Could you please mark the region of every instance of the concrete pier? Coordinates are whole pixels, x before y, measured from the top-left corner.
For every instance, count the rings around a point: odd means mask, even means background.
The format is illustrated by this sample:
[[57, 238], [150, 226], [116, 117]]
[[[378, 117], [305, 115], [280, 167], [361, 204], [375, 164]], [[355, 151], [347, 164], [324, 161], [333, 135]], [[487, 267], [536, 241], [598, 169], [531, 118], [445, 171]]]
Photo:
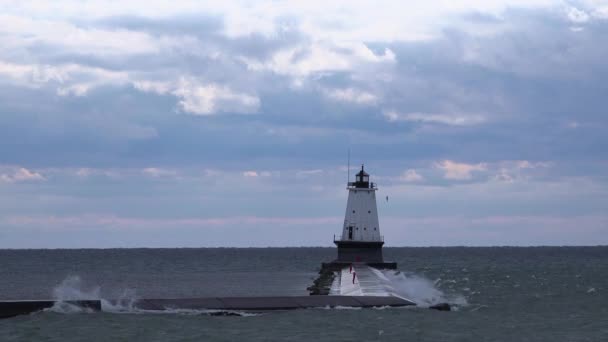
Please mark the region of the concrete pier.
[[[202, 309], [233, 311], [255, 311], [288, 310], [323, 307], [352, 307], [363, 308], [387, 306], [396, 307], [415, 305], [414, 303], [401, 298], [389, 296], [291, 296], [269, 297], [218, 297], [196, 298], [154, 299], [139, 299], [133, 305], [133, 310], [144, 310], [157, 311], [177, 309], [204, 310]], [[0, 301], [0, 319], [29, 314], [53, 307], [58, 302], [51, 300], [27, 300], [23, 301]], [[78, 300], [76, 301], [64, 301], [66, 303], [95, 311], [101, 311], [101, 300]], [[115, 304], [119, 302], [111, 300], [109, 302]]]
[[223, 297], [201, 298], [179, 299], [144, 299], [137, 301], [133, 306], [138, 309], [146, 310], [187, 309], [241, 310], [247, 311], [288, 310], [309, 308], [326, 307], [356, 307], [365, 308], [383, 306], [389, 306], [398, 307], [402, 306], [415, 305], [414, 303], [401, 298], [389, 296], [333, 296], [293, 296], [271, 297]]
[[[56, 301], [50, 300], [26, 300], [22, 301], [0, 301], [0, 319], [12, 317], [19, 315], [29, 314], [53, 307], [56, 303]], [[101, 311], [101, 300], [72, 300], [70, 301], [65, 301], [65, 303], [79, 307], [96, 311]]]

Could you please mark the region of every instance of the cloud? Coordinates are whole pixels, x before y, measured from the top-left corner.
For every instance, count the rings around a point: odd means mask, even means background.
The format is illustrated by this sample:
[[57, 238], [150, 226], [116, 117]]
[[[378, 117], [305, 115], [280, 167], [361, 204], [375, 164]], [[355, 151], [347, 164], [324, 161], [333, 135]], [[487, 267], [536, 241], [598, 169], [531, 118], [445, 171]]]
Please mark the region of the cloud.
[[175, 177], [178, 173], [174, 170], [165, 169], [161, 168], [150, 167], [148, 168], [143, 168], [142, 173], [148, 176], [156, 178], [163, 177]]
[[298, 177], [307, 177], [309, 176], [320, 175], [324, 173], [324, 171], [320, 169], [313, 169], [311, 170], [300, 170], [296, 171], [295, 175]]
[[243, 174], [243, 176], [248, 177], [258, 177], [258, 173], [255, 171], [244, 171]]
[[552, 163], [543, 161], [533, 162], [526, 160], [520, 160], [512, 161], [508, 160], [489, 163], [486, 162], [475, 164], [460, 163], [448, 160], [434, 163], [433, 167], [442, 171], [444, 179], [453, 180], [469, 180], [473, 179], [474, 172], [482, 172], [490, 178], [484, 178], [479, 180], [484, 182], [491, 180], [508, 182], [523, 181], [529, 180], [533, 177], [544, 177], [543, 173], [539, 170], [551, 167]]
[[253, 113], [257, 111], [260, 105], [260, 99], [256, 96], [244, 93], [239, 93], [234, 91], [228, 87], [215, 84], [208, 84], [204, 85], [192, 80], [185, 79], [181, 79], [178, 87], [173, 93], [180, 98], [179, 105], [182, 110], [186, 112], [198, 115], [207, 115], [214, 114], [218, 112], [226, 112], [246, 114]]
[[415, 113], [407, 113], [403, 114], [395, 111], [386, 111], [384, 114], [388, 121], [392, 122], [399, 121], [404, 121], [424, 123], [432, 123], [456, 126], [464, 126], [475, 125], [485, 122], [485, 117], [478, 115], [448, 114]]
[[50, 81], [55, 80], [60, 82], [64, 80], [66, 76], [65, 73], [58, 69], [50, 66], [44, 66], [20, 64], [11, 63], [0, 61], [0, 75], [22, 84], [34, 87], [39, 86]]
[[132, 172], [125, 170], [116, 169], [98, 168], [82, 167], [75, 169], [55, 169], [53, 170], [57, 176], [61, 176], [66, 173], [75, 175], [79, 179], [83, 181], [90, 181], [95, 182], [90, 179], [97, 176], [98, 177], [115, 180], [120, 180], [126, 176], [132, 173]]
[[122, 85], [129, 82], [128, 73], [108, 70], [101, 68], [84, 66], [76, 64], [63, 64], [59, 65], [37, 64], [21, 64], [5, 62], [0, 60], [0, 76], [4, 76], [12, 81], [17, 85], [33, 88], [40, 88], [46, 86], [53, 87], [59, 96], [65, 96], [69, 95], [82, 96], [86, 94], [93, 88], [106, 85]]
[[368, 105], [377, 103], [378, 97], [372, 93], [352, 88], [346, 88], [342, 89], [327, 89], [323, 90], [327, 97], [334, 100], [344, 102], [357, 104]]
[[196, 79], [190, 78], [182, 77], [177, 81], [159, 81], [141, 80], [133, 82], [133, 86], [140, 91], [155, 93], [161, 95], [171, 94], [179, 98], [178, 105], [181, 110], [187, 113], [198, 115], [211, 115], [223, 112], [249, 114], [257, 112], [260, 106], [260, 100], [257, 96], [245, 93], [236, 92], [227, 86], [214, 83], [205, 84]]
[[[606, 244], [608, 240], [605, 236], [608, 219], [607, 215], [583, 215], [571, 217], [564, 217], [548, 215], [527, 215], [466, 217], [461, 215], [439, 217], [435, 216], [406, 218], [394, 217], [387, 217], [382, 220], [383, 224], [381, 230], [388, 244], [398, 246], [405, 244], [409, 246], [448, 246], [452, 245], [471, 246], [522, 246], [555, 245], [559, 246], [572, 245], [593, 246]], [[449, 243], [442, 242], [437, 239], [437, 235], [443, 236]]]
[[118, 72], [83, 66], [75, 64], [56, 66], [42, 65], [23, 65], [4, 62], [0, 61], [0, 74], [5, 76], [22, 85], [36, 88], [52, 82], [56, 88], [58, 95], [65, 96], [69, 95], [82, 96], [86, 94], [93, 88], [103, 86], [132, 84], [137, 90], [164, 95], [169, 93], [179, 98], [178, 106], [185, 112], [200, 115], [210, 115], [219, 112], [250, 113], [257, 111], [260, 105], [260, 98], [249, 94], [235, 92], [227, 86], [213, 83], [203, 84], [194, 79], [181, 77], [178, 81], [163, 81], [139, 80], [125, 72]]
[[487, 164], [485, 163], [472, 164], [460, 163], [448, 160], [444, 160], [435, 164], [435, 167], [444, 171], [444, 178], [452, 180], [468, 180], [472, 178], [472, 173], [476, 171], [487, 171]]
[[413, 169], [409, 169], [405, 171], [404, 171], [400, 177], [398, 178], [402, 181], [407, 182], [418, 182], [424, 180], [424, 177], [417, 173], [417, 171]]
[[507, 182], [524, 181], [528, 180], [535, 174], [531, 171], [552, 167], [552, 163], [548, 162], [532, 162], [525, 160], [520, 160], [518, 161], [502, 161], [491, 167], [495, 170], [494, 180]]
[[[0, 39], [4, 47], [16, 50], [26, 50], [32, 47], [43, 45], [79, 54], [93, 54], [108, 56], [121, 56], [135, 54], [158, 53], [164, 40], [155, 38], [145, 33], [120, 29], [108, 30], [88, 27], [80, 27], [67, 21], [55, 18], [36, 18], [12, 14], [2, 14], [0, 18], [0, 29], [4, 34]], [[11, 39], [18, 35], [22, 39]]]
[[160, 95], [164, 95], [169, 93], [174, 90], [175, 86], [172, 82], [163, 81], [141, 80], [137, 80], [132, 83], [134, 88], [139, 90], [143, 92], [155, 93]]
[[4, 173], [0, 173], [0, 181], [8, 183], [30, 182], [33, 181], [42, 181], [47, 179], [43, 175], [37, 172], [28, 170], [28, 169], [22, 167], [12, 168], [12, 171], [7, 171]]
[[552, 163], [548, 162], [532, 162], [525, 160], [515, 161], [515, 167], [519, 169], [527, 169], [546, 168], [552, 166]]
[[[219, 217], [300, 215], [303, 207], [313, 216], [329, 217], [343, 210], [345, 174], [337, 171], [349, 147], [354, 160], [368, 164], [381, 186], [379, 191], [391, 191], [392, 205], [411, 215], [444, 211], [482, 216], [562, 215], [588, 215], [606, 212], [606, 137], [605, 92], [608, 18], [605, 4], [584, 1], [569, 5], [548, 0], [474, 1], [405, 4], [401, 1], [385, 1], [381, 7], [371, 2], [346, 1], [268, 2], [220, 2], [141, 0], [122, 2], [57, 0], [52, 2], [0, 1], [0, 6], [0, 130], [0, 155], [5, 165], [23, 165], [32, 174], [18, 176], [18, 167], [0, 169], [5, 191], [0, 197], [1, 216], [56, 215], [77, 216], [101, 210], [101, 216], [132, 217], [154, 220], [155, 216], [194, 217], [203, 205]], [[35, 181], [36, 173], [46, 180], [44, 185], [11, 186], [6, 182]], [[458, 204], [460, 199], [476, 195], [472, 210]], [[168, 177], [180, 176], [180, 182], [167, 182]], [[205, 187], [205, 194], [191, 190]]]
[[[145, 246], [166, 247], [186, 246], [199, 247], [236, 246], [240, 247], [267, 246], [281, 247], [290, 246], [331, 246], [331, 236], [325, 234], [330, 227], [338, 227], [344, 218], [333, 216], [310, 217], [244, 216], [201, 218], [193, 217], [173, 219], [164, 219], [95, 214], [74, 216], [12, 216], [0, 218], [1, 227], [9, 228], [8, 232], [18, 231], [33, 232], [45, 237], [54, 248], [83, 247], [82, 241], [75, 245], [69, 237], [75, 235], [89, 238], [83, 241], [96, 240], [85, 247], [116, 247], [107, 239], [90, 239], [118, 232], [125, 243], [120, 246], [137, 247]], [[582, 215], [570, 217], [562, 217], [539, 215], [521, 215], [511, 216], [489, 215], [475, 217], [455, 216], [429, 216], [408, 218], [391, 216], [383, 218], [381, 229], [388, 246], [506, 246], [563, 245], [601, 245], [606, 243], [607, 215]], [[253, 240], [248, 232], [255, 231], [266, 239]], [[8, 244], [4, 238], [0, 243], [1, 248], [14, 248], [15, 244]], [[8, 241], [24, 242], [9, 234]], [[307, 235], [312, 243], [303, 243], [301, 238]], [[148, 239], [151, 235], [160, 239]], [[143, 234], [142, 232], [153, 232], [154, 234]], [[193, 235], [203, 239], [192, 239]]]
[[346, 43], [334, 42], [330, 43], [320, 42], [282, 49], [278, 51], [267, 61], [263, 61], [242, 56], [241, 59], [247, 65], [250, 70], [257, 71], [268, 70], [280, 75], [286, 75], [298, 78], [326, 72], [352, 71], [356, 72], [358, 68], [362, 68], [369, 65], [391, 63], [395, 63], [395, 54], [389, 49], [385, 49], [382, 54], [376, 54], [363, 43]]
[[586, 12], [575, 7], [569, 7], [567, 11], [567, 15], [568, 19], [577, 24], [585, 23], [590, 20], [590, 17]]
[[113, 215], [93, 214], [75, 216], [13, 216], [4, 218], [0, 223], [15, 226], [43, 226], [47, 229], [51, 230], [65, 228], [90, 229], [96, 227], [101, 227], [117, 229], [145, 229], [148, 227], [166, 227], [189, 226], [209, 228], [216, 226], [267, 225], [290, 225], [335, 224], [342, 222], [342, 218], [336, 217], [271, 217], [249, 216], [221, 217], [201, 218], [195, 217], [189, 218], [173, 219], [159, 218], [125, 217]]
[[[164, 13], [146, 7], [154, 15], [122, 17], [99, 19], [98, 14], [92, 14], [93, 21], [75, 22], [67, 16], [45, 12], [35, 18], [53, 17], [79, 27], [97, 28], [109, 31], [140, 31], [155, 39], [172, 36], [175, 45], [160, 52], [124, 53], [124, 58], [93, 53], [80, 55], [69, 49], [31, 47], [20, 61], [8, 50], [2, 50], [6, 80], [1, 95], [2, 126], [8, 131], [24, 130], [29, 119], [30, 143], [22, 146], [23, 158], [40, 159], [35, 145], [63, 148], [66, 158], [54, 157], [57, 162], [104, 153], [108, 163], [122, 163], [127, 149], [138, 166], [157, 165], [149, 151], [162, 147], [165, 162], [197, 163], [201, 152], [216, 161], [221, 153], [254, 160], [267, 152], [274, 161], [284, 157], [289, 146], [330, 161], [329, 150], [320, 147], [348, 141], [366, 141], [366, 148], [380, 150], [388, 156], [405, 150], [413, 159], [513, 159], [546, 160], [587, 156], [580, 152], [598, 149], [602, 123], [596, 100], [604, 63], [594, 58], [586, 41], [601, 41], [601, 21], [588, 26], [582, 36], [563, 35], [565, 50], [554, 49], [561, 43], [545, 43], [571, 25], [563, 13], [545, 9], [526, 11], [528, 4], [504, 12], [505, 4], [454, 5], [450, 10], [476, 13], [494, 18], [483, 25], [507, 27], [483, 37], [471, 35], [461, 21], [478, 22], [467, 17], [441, 23], [443, 30], [432, 39], [414, 43], [408, 40], [361, 40], [366, 35], [350, 24], [327, 28], [333, 33], [322, 40], [302, 28], [312, 23], [305, 13], [319, 11], [311, 7], [293, 18], [275, 17], [276, 34], [224, 36], [218, 33], [229, 20], [219, 14], [227, 9], [220, 6], [210, 13], [191, 12], [188, 17], [175, 14], [193, 10], [183, 3]], [[568, 69], [579, 75], [587, 75], [592, 71], [586, 91], [576, 91], [576, 82], [547, 83], [546, 75], [556, 75]], [[150, 143], [127, 147], [107, 143], [121, 127], [131, 127], [138, 139], [123, 139]], [[561, 132], [552, 124], [579, 121], [580, 138]], [[192, 121], [184, 115], [172, 115], [175, 111], [213, 118], [214, 122]], [[192, 23], [215, 20], [211, 35]], [[211, 144], [219, 146], [215, 151], [197, 151], [189, 146]], [[219, 118], [221, 113], [257, 113], [236, 118]], [[246, 156], [236, 145], [252, 144], [252, 151]], [[121, 13], [132, 5], [118, 5], [107, 13]], [[289, 55], [284, 64], [272, 62], [283, 53]], [[262, 9], [257, 6], [242, 8], [240, 14]], [[353, 11], [362, 14], [365, 4], [354, 4]], [[26, 104], [32, 96], [45, 105]], [[515, 72], [521, 67], [533, 70], [536, 74]], [[22, 89], [14, 84], [29, 84], [36, 90]], [[23, 163], [15, 153], [9, 163]], [[344, 24], [351, 11], [335, 21]], [[582, 110], [574, 104], [592, 103]], [[358, 20], [381, 20], [357, 15]], [[10, 14], [28, 17], [28, 11]], [[260, 67], [252, 69], [242, 58]], [[545, 126], [542, 140], [536, 132]], [[49, 89], [66, 98], [56, 99]], [[83, 13], [92, 10], [75, 4]], [[378, 108], [385, 108], [384, 117], [378, 114]], [[518, 156], [516, 151], [524, 149], [525, 155]], [[301, 87], [289, 87], [299, 80]], [[393, 12], [400, 4], [392, 2]], [[562, 104], [548, 99], [558, 97]], [[363, 104], [344, 107], [344, 103]], [[66, 145], [80, 147], [66, 150]], [[532, 145], [544, 148], [525, 149]], [[392, 17], [385, 18], [388, 26]]]

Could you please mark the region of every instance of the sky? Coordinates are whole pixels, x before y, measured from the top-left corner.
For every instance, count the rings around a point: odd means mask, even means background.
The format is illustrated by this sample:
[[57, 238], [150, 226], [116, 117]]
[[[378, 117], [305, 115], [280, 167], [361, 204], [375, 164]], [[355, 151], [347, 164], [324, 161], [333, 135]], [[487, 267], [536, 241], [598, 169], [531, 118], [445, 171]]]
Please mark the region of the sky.
[[351, 175], [363, 164], [378, 187], [380, 229], [387, 246], [608, 245], [608, 62], [608, 1], [482, 0], [446, 1], [178, 1], [0, 0], [0, 248], [216, 247], [333, 246], [333, 236], [341, 231], [347, 196], [348, 150], [351, 156]]

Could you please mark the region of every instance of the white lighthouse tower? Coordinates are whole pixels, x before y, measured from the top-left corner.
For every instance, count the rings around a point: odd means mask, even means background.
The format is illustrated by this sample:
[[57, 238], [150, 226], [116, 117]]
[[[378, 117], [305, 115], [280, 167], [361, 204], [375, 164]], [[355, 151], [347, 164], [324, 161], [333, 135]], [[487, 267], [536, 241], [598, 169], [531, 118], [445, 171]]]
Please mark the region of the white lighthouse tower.
[[[337, 237], [334, 234], [334, 242], [338, 249], [338, 258], [331, 262], [322, 264], [319, 276], [308, 289], [312, 295], [329, 295], [332, 290], [335, 277], [340, 276], [340, 284], [347, 284], [348, 280], [343, 283], [343, 274], [350, 276], [349, 272], [354, 270], [360, 263], [378, 269], [397, 269], [397, 262], [384, 262], [382, 249], [384, 240], [380, 232], [376, 200], [377, 186], [370, 181], [369, 174], [365, 172], [363, 164], [361, 169], [356, 175], [355, 182], [347, 182], [347, 189], [349, 193], [343, 227], [341, 235]], [[353, 272], [353, 285], [356, 277], [362, 277], [361, 272], [357, 275]], [[363, 271], [369, 268], [362, 267]]]
[[382, 252], [382, 247], [384, 243], [383, 238], [380, 234], [378, 215], [376, 201], [376, 194], [377, 188], [375, 184], [369, 181], [369, 174], [364, 171], [364, 165], [356, 175], [355, 182], [348, 182], [347, 189], [349, 192], [343, 228], [341, 236], [337, 239], [333, 239], [338, 248], [338, 259], [334, 262], [343, 263], [362, 262], [376, 264], [384, 263]]

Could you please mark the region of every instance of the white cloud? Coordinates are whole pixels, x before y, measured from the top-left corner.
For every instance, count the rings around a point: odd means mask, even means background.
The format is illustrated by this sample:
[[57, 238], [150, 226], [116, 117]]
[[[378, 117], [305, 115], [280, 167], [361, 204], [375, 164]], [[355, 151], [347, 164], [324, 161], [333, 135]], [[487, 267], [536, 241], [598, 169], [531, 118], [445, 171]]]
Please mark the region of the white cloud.
[[593, 17], [601, 19], [608, 19], [608, 4], [604, 4], [604, 5], [597, 7], [595, 7], [592, 13]]
[[87, 178], [95, 171], [89, 168], [80, 168], [75, 172], [76, 176], [77, 176], [81, 178]]
[[171, 82], [161, 81], [139, 80], [132, 83], [135, 88], [143, 92], [148, 92], [155, 93], [160, 95], [164, 95], [170, 93], [175, 86]]
[[503, 161], [495, 164], [493, 168], [497, 170], [495, 176], [493, 177], [495, 180], [502, 181], [510, 183], [514, 182], [518, 180], [528, 180], [533, 170], [537, 169], [548, 168], [552, 166], [552, 163], [548, 162], [532, 162], [525, 160], [518, 160], [516, 161]]
[[72, 228], [81, 229], [93, 226], [103, 226], [108, 228], [131, 229], [129, 228], [146, 229], [154, 227], [197, 226], [197, 227], [220, 226], [252, 225], [256, 224], [289, 225], [332, 224], [341, 223], [341, 217], [289, 217], [279, 216], [275, 217], [251, 216], [214, 217], [207, 218], [201, 217], [184, 218], [180, 219], [139, 217], [123, 217], [110, 214], [84, 214], [76, 216], [18, 216], [4, 217], [0, 218], [0, 224], [19, 226], [38, 225], [49, 229], [66, 228]]
[[409, 169], [405, 171], [404, 171], [402, 175], [398, 178], [402, 181], [407, 182], [418, 182], [423, 180], [424, 178], [420, 174], [419, 175], [415, 169]]
[[[219, 58], [231, 66], [236, 61], [244, 62], [251, 71], [267, 71], [291, 77], [293, 84], [298, 85], [311, 76], [334, 72], [347, 71], [352, 79], [364, 82], [394, 76], [390, 65], [396, 65], [396, 54], [387, 47], [370, 48], [369, 42], [386, 42], [430, 39], [440, 36], [444, 25], [459, 23], [458, 15], [473, 12], [498, 16], [507, 8], [552, 8], [560, 6], [548, 0], [484, 1], [471, 0], [452, 2], [405, 4], [401, 1], [386, 1], [380, 6], [370, 2], [341, 0], [329, 3], [320, 1], [233, 1], [204, 3], [186, 0], [176, 3], [160, 0], [137, 0], [126, 3], [100, 1], [84, 3], [72, 0], [59, 0], [50, 5], [37, 0], [7, 1], [0, 4], [0, 25], [0, 45], [13, 56], [29, 53], [31, 47], [48, 46], [61, 53], [84, 55], [115, 62], [116, 58], [140, 55], [159, 56], [186, 51], [191, 55]], [[175, 75], [190, 73], [171, 70], [171, 74], [153, 75], [154, 71], [116, 71], [79, 67], [82, 72], [38, 64], [17, 69], [0, 65], [0, 73], [35, 86], [55, 81], [58, 95], [84, 96], [99, 85], [133, 84], [136, 89], [157, 94], [171, 94], [179, 98], [178, 107], [185, 112], [198, 115], [208, 115], [221, 112], [252, 113], [259, 111], [260, 101], [253, 88], [244, 89], [233, 79], [221, 84], [216, 80], [179, 81]], [[178, 18], [183, 15], [222, 19], [223, 33], [229, 37], [249, 37], [253, 34], [260, 34], [271, 39], [279, 39], [286, 33], [301, 33], [298, 45], [289, 45], [265, 57], [234, 54], [187, 33], [172, 35], [158, 35], [136, 30], [96, 25], [95, 21], [104, 18], [132, 16], [153, 19]], [[454, 125], [474, 125], [484, 121], [484, 116], [468, 114], [418, 113], [399, 114], [388, 112], [387, 119]], [[380, 102], [380, 95], [352, 86], [329, 90], [325, 95], [333, 100], [370, 105]], [[602, 8], [599, 4], [586, 4], [585, 10], [569, 6], [567, 16], [580, 23]], [[479, 63], [492, 63], [481, 55]]]
[[[397, 0], [383, 1], [381, 5], [375, 2], [359, 0], [345, 0], [327, 1], [319, 0], [297, 1], [254, 1], [248, 0], [203, 2], [194, 0], [183, 0], [178, 2], [165, 0], [133, 0], [125, 2], [101, 1], [58, 0], [50, 2], [35, 0], [5, 0], [0, 7], [0, 13], [11, 13], [16, 14], [27, 13], [34, 17], [52, 20], [64, 20], [70, 18], [86, 18], [93, 20], [115, 16], [125, 16], [130, 15], [148, 18], [170, 18], [198, 13], [224, 18], [224, 35], [231, 37], [241, 37], [256, 34], [275, 36], [285, 29], [287, 18], [295, 18], [294, 23], [289, 23], [314, 38], [341, 41], [408, 41], [432, 38], [438, 32], [440, 24], [460, 14], [474, 12], [498, 15], [508, 8], [524, 8], [555, 7], [561, 4], [552, 0], [469, 0], [455, 1], [405, 2]], [[594, 1], [586, 5], [591, 8], [599, 8], [606, 5]]]
[[28, 170], [28, 169], [21, 167], [4, 172], [0, 174], [0, 181], [8, 183], [12, 183], [34, 181], [42, 181], [46, 178], [41, 174], [37, 172]]
[[151, 167], [147, 168], [143, 168], [142, 173], [146, 175], [154, 178], [167, 177], [173, 177], [177, 175], [177, 172], [174, 170], [159, 168], [154, 167]]
[[53, 81], [63, 82], [66, 78], [66, 74], [57, 68], [49, 66], [8, 63], [9, 62], [0, 61], [0, 75], [21, 83], [27, 83], [33, 86]]
[[552, 166], [552, 163], [548, 162], [532, 162], [525, 160], [520, 160], [515, 162], [515, 167], [518, 169], [527, 169], [546, 168]]
[[249, 178], [264, 177], [270, 177], [278, 175], [278, 171], [259, 171], [250, 170], [242, 172], [242, 176]]
[[211, 115], [219, 112], [252, 113], [256, 112], [260, 105], [260, 99], [256, 96], [250, 94], [236, 92], [228, 86], [214, 83], [203, 84], [195, 79], [182, 77], [177, 81], [136, 79], [147, 75], [134, 76], [126, 72], [108, 70], [101, 68], [84, 66], [76, 64], [68, 64], [55, 66], [35, 64], [18, 64], [0, 61], [0, 77], [4, 77], [21, 86], [36, 88], [49, 84], [56, 88], [57, 94], [61, 96], [73, 95], [78, 96], [84, 96], [93, 88], [105, 85], [124, 85], [131, 84], [134, 88], [144, 92], [150, 92], [163, 95], [169, 93], [179, 98], [178, 106], [185, 112], [200, 115]]
[[258, 177], [258, 173], [255, 171], [245, 171], [244, 173], [243, 171], [243, 176], [248, 177]]
[[300, 170], [296, 171], [296, 177], [306, 177], [310, 176], [319, 175], [323, 173], [323, 170], [319, 169], [314, 169], [310, 170]]
[[79, 168], [75, 170], [71, 170], [70, 172], [75, 175], [79, 178], [83, 179], [87, 179], [90, 177], [99, 176], [106, 177], [112, 179], [120, 179], [127, 175], [129, 171], [122, 169], [108, 169], [94, 168], [82, 167], [84, 168]]
[[566, 12], [567, 14], [568, 19], [574, 23], [575, 23], [579, 24], [588, 22], [590, 20], [590, 16], [586, 12], [575, 7], [569, 7]]
[[47, 46], [60, 47], [62, 51], [84, 54], [93, 54], [99, 56], [119, 56], [159, 52], [161, 48], [161, 41], [156, 39], [145, 33], [120, 29], [111, 30], [79, 27], [65, 20], [37, 18], [21, 15], [2, 14], [0, 18], [0, 31], [5, 34], [0, 37], [0, 41], [5, 49], [11, 49], [18, 50], [42, 44]]
[[198, 80], [191, 78], [181, 77], [178, 81], [138, 80], [132, 83], [135, 89], [145, 92], [150, 92], [162, 95], [170, 94], [179, 98], [178, 104], [181, 110], [187, 113], [198, 115], [209, 115], [216, 114], [220, 112], [229, 112], [245, 114], [256, 113], [260, 105], [260, 99], [256, 96], [250, 94], [235, 92], [227, 86], [214, 83], [203, 84]]
[[230, 112], [247, 114], [256, 112], [260, 105], [260, 101], [258, 97], [249, 94], [236, 92], [225, 86], [214, 84], [203, 85], [194, 80], [182, 78], [179, 83], [178, 88], [172, 93], [180, 98], [179, 105], [183, 111], [194, 114], [201, 115], [210, 115], [219, 112]]
[[459, 163], [449, 160], [445, 160], [435, 164], [435, 167], [444, 171], [444, 179], [461, 180], [468, 180], [472, 178], [472, 173], [475, 171], [487, 171], [487, 164], [483, 163], [473, 164]]
[[325, 72], [346, 71], [354, 70], [363, 65], [370, 64], [391, 63], [395, 62], [395, 54], [389, 49], [385, 49], [384, 53], [380, 55], [376, 54], [372, 51], [363, 43], [345, 43], [320, 41], [306, 45], [301, 45], [280, 50], [273, 55], [269, 60], [262, 61], [243, 56], [239, 58], [247, 65], [250, 70], [268, 70], [281, 75], [289, 75], [295, 77], [306, 77], [312, 74]]
[[366, 105], [374, 104], [378, 101], [378, 97], [372, 93], [353, 88], [344, 88], [342, 89], [326, 89], [322, 90], [326, 96], [332, 99], [343, 102], [359, 104]]
[[96, 67], [91, 67], [74, 64], [51, 65], [43, 64], [19, 64], [7, 62], [0, 60], [0, 77], [4, 76], [6, 78], [21, 86], [33, 88], [39, 88], [45, 85], [50, 85], [56, 88], [57, 94], [61, 96], [72, 95], [81, 96], [86, 94], [90, 89], [98, 86], [112, 84], [116, 85], [125, 84], [129, 81], [129, 75], [125, 72], [111, 71]]
[[443, 114], [421, 113], [416, 112], [412, 113], [400, 113], [393, 110], [383, 112], [387, 120], [392, 122], [401, 121], [442, 124], [456, 126], [463, 126], [476, 125], [485, 122], [485, 118], [481, 115], [465, 114]]

